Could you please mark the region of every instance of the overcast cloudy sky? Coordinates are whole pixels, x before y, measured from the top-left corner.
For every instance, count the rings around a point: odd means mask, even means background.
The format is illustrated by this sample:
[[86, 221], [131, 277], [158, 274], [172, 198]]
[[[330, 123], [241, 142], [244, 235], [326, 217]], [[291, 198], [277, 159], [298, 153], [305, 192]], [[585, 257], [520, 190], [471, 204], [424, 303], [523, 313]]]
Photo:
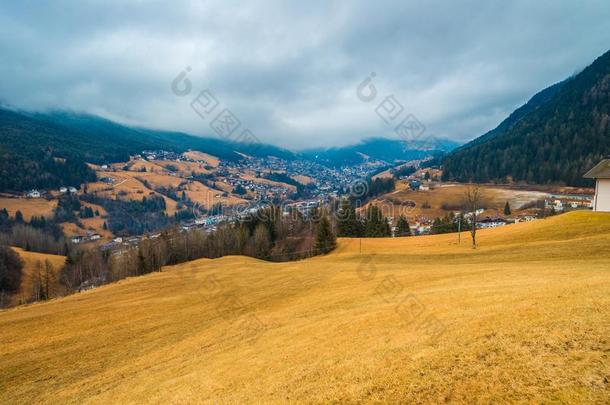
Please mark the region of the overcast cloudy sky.
[[[200, 90], [208, 89], [262, 140], [292, 149], [349, 144], [370, 136], [393, 136], [392, 131], [375, 113], [376, 103], [391, 94], [425, 125], [429, 134], [464, 141], [489, 130], [536, 92], [579, 71], [610, 48], [610, 1], [426, 1], [355, 1], [217, 1], [3, 1], [0, 6], [0, 102], [26, 109], [59, 108], [90, 112], [127, 123], [208, 135], [214, 132], [190, 107], [190, 102]], [[356, 87], [373, 71], [376, 75], [373, 82], [380, 96], [368, 104], [357, 98]], [[192, 93], [181, 98], [171, 92], [171, 81], [188, 66]]]

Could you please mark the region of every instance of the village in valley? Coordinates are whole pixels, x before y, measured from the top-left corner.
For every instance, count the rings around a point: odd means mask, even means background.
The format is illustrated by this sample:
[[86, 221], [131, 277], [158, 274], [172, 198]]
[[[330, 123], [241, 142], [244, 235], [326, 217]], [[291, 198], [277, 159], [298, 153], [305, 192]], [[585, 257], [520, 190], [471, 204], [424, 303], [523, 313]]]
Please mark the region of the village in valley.
[[109, 213], [96, 199], [135, 201], [153, 197], [162, 199], [165, 216], [176, 218], [179, 229], [184, 232], [196, 230], [206, 233], [215, 232], [219, 225], [237, 222], [246, 215], [272, 205], [281, 206], [284, 216], [296, 211], [306, 217], [316, 210], [352, 195], [354, 187], [362, 186], [366, 178], [391, 180], [394, 186], [390, 192], [374, 196], [358, 195], [358, 211], [363, 212], [370, 205], [380, 206], [394, 235], [399, 216], [408, 218], [412, 236], [438, 233], [439, 221], [470, 222], [475, 215], [477, 228], [494, 228], [542, 218], [562, 212], [593, 208], [593, 189], [551, 186], [531, 186], [519, 184], [482, 184], [485, 196], [482, 206], [473, 213], [463, 209], [464, 184], [441, 181], [441, 169], [426, 166], [427, 159], [393, 164], [383, 161], [367, 160], [356, 166], [330, 167], [305, 159], [286, 160], [276, 157], [260, 158], [248, 156], [236, 161], [225, 161], [211, 155], [196, 151], [180, 152], [146, 150], [126, 162], [91, 166], [97, 172], [97, 182], [78, 185], [66, 185], [54, 190], [31, 190], [21, 195], [3, 195], [0, 199], [0, 210], [5, 205], [11, 215], [27, 213], [27, 218], [52, 215], [58, 201], [67, 196], [81, 200], [82, 205], [76, 219], [63, 224], [64, 232], [72, 244], [93, 244], [104, 250], [137, 247], [141, 240], [158, 238], [163, 229], [138, 233], [126, 231], [113, 232], [109, 224]]

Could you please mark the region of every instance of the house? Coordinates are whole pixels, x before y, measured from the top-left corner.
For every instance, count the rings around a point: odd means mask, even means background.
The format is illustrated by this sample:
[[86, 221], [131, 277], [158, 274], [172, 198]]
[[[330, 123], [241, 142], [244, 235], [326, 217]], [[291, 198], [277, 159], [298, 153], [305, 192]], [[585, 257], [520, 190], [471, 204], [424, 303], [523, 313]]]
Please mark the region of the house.
[[30, 198], [39, 198], [41, 197], [41, 193], [37, 190], [33, 189], [35, 190], [32, 190], [27, 193], [27, 197]]
[[409, 183], [410, 188], [415, 191], [416, 190], [418, 190], [421, 186], [421, 182], [417, 181], [418, 180], [414, 180]]
[[610, 212], [610, 157], [603, 160], [583, 176], [586, 178], [595, 179], [596, 183], [595, 191], [595, 195], [593, 203], [593, 210], [601, 212]]
[[507, 225], [508, 222], [505, 219], [497, 217], [491, 218], [493, 217], [486, 217], [486, 218], [482, 220], [477, 222], [476, 226], [483, 229], [496, 228], [498, 227]]
[[558, 199], [557, 199], [550, 201], [546, 201], [546, 206], [551, 208], [558, 212], [562, 211], [564, 210], [564, 206], [562, 201]]
[[68, 186], [68, 191], [73, 194], [77, 192], [77, 189], [75, 187], [71, 186], [69, 188]]
[[[477, 216], [482, 215], [485, 210], [483, 209], [478, 209], [475, 211], [475, 215]], [[463, 215], [466, 219], [473, 217], [472, 216], [472, 212], [468, 212]]]
[[63, 186], [59, 188], [59, 192], [62, 194], [66, 194], [68, 190], [67, 187], [66, 187]]

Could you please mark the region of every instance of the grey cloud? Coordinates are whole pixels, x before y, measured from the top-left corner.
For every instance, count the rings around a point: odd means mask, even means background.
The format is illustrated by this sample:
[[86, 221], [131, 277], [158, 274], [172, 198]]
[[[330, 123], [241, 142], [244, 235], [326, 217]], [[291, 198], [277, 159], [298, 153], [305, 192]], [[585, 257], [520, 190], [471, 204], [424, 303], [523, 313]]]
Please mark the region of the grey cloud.
[[431, 134], [466, 141], [490, 129], [535, 92], [576, 72], [608, 49], [610, 37], [610, 8], [606, 1], [563, 2], [551, 1], [478, 2], [470, 1], [393, 2], [339, 1], [287, 2], [282, 1], [138, 2], [105, 1], [91, 2], [66, 1], [50, 2], [4, 2], [0, 7], [0, 101], [29, 109], [66, 108], [96, 113], [128, 123], [209, 135], [211, 131], [188, 106], [188, 101], [170, 93], [170, 83], [187, 65], [193, 67], [190, 76], [196, 90], [208, 88], [262, 140], [293, 149], [348, 144], [369, 136], [394, 136], [374, 112], [374, 107], [357, 99], [355, 88], [368, 73], [376, 72], [375, 84], [382, 96], [392, 94], [424, 123]]

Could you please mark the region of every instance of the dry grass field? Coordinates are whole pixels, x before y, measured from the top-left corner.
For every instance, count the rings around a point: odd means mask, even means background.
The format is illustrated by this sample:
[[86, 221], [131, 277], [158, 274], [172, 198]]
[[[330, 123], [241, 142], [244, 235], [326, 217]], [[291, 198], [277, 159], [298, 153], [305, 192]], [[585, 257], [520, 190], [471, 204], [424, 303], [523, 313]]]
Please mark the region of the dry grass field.
[[[116, 198], [120, 192], [120, 198], [138, 200], [153, 193], [163, 196], [153, 190], [157, 188], [176, 188], [182, 184], [186, 185], [186, 195], [193, 201], [207, 208], [211, 208], [214, 204], [233, 205], [246, 202], [232, 193], [233, 188], [220, 182], [215, 183], [222, 186], [219, 190], [208, 187], [197, 181], [188, 181], [181, 176], [189, 175], [193, 172], [202, 173], [207, 171], [203, 168], [203, 163], [185, 162], [159, 161], [150, 162], [138, 159], [132, 166], [134, 170], [140, 167], [147, 167], [148, 172], [130, 171], [121, 170], [116, 172], [104, 171], [98, 171], [99, 177], [107, 177], [115, 179], [113, 184], [107, 184], [99, 182], [89, 184], [89, 190], [109, 198]], [[177, 209], [177, 202], [164, 196], [168, 215], [173, 215]], [[164, 166], [172, 165], [178, 168], [180, 176], [173, 176], [168, 174]], [[197, 155], [200, 159], [206, 158], [212, 163], [218, 163], [209, 155]], [[223, 192], [227, 192], [228, 196], [223, 196]]]
[[183, 154], [191, 159], [198, 161], [204, 162], [208, 165], [215, 168], [219, 166], [221, 160], [215, 156], [203, 152], [197, 151], [190, 151]]
[[100, 234], [105, 242], [113, 237], [112, 233], [108, 230], [103, 229], [104, 224], [108, 219], [106, 210], [101, 206], [96, 204], [80, 202], [82, 206], [90, 207], [95, 212], [99, 212], [99, 216], [95, 216], [92, 218], [79, 218], [79, 222], [82, 224], [82, 228], [75, 223], [69, 222], [61, 223], [62, 229], [65, 235], [71, 236], [76, 235], [85, 236], [89, 231]]
[[57, 200], [53, 200], [49, 201], [43, 198], [37, 198], [33, 199], [25, 198], [0, 198], [0, 209], [6, 208], [10, 216], [14, 216], [19, 209], [22, 213], [26, 221], [30, 220], [32, 216], [40, 216], [51, 217], [55, 208], [57, 205]]
[[340, 240], [338, 250], [326, 256], [291, 263], [270, 263], [243, 257], [200, 260], [61, 299], [0, 312], [0, 403], [325, 403], [329, 402], [446, 403], [610, 403], [610, 215], [576, 212], [548, 219], [480, 232], [479, 249], [472, 250], [466, 240], [458, 246], [455, 234], [391, 239]]
[[193, 162], [182, 162], [159, 160], [155, 160], [154, 163], [160, 166], [167, 170], [174, 171], [183, 177], [187, 177], [194, 173], [197, 174], [209, 173], [210, 171], [204, 168], [205, 163]]
[[281, 182], [271, 180], [261, 177], [256, 177], [254, 173], [250, 171], [246, 171], [243, 173], [241, 173], [241, 178], [245, 180], [251, 181], [255, 183], [269, 185], [271, 186], [284, 187], [288, 189], [292, 192], [296, 192], [296, 187], [292, 185]]
[[22, 248], [13, 248], [20, 256], [24, 260], [24, 265], [20, 289], [20, 291], [12, 297], [14, 305], [25, 302], [31, 298], [36, 277], [37, 265], [37, 261], [43, 265], [47, 259], [52, 264], [54, 272], [51, 281], [49, 290], [52, 296], [59, 296], [65, 294], [65, 288], [59, 283], [58, 278], [59, 271], [65, 262], [65, 257], [63, 256], [24, 251]]
[[[114, 179], [114, 184], [108, 184], [101, 182], [88, 183], [88, 188], [90, 193], [96, 193], [106, 198], [115, 199], [118, 197], [125, 200], [142, 200], [143, 197], [147, 197], [155, 193], [165, 199], [167, 215], [173, 215], [176, 211], [177, 202], [162, 195], [147, 187], [138, 178], [165, 183], [176, 182], [181, 182], [181, 180], [172, 176], [167, 176], [150, 173], [143, 173], [124, 171], [119, 172], [105, 172], [99, 173], [100, 177], [106, 177]], [[165, 180], [166, 177], [173, 180]]]
[[246, 203], [246, 200], [242, 199], [231, 194], [224, 195], [222, 190], [213, 189], [197, 181], [194, 181], [187, 185], [185, 192], [188, 198], [195, 202], [197, 202], [207, 208], [211, 208], [215, 204], [220, 203], [224, 205], [234, 205]]
[[[402, 214], [407, 216], [411, 220], [420, 217], [434, 218], [445, 216], [449, 211], [457, 210], [463, 202], [463, 197], [467, 187], [465, 184], [446, 183], [426, 191], [412, 191], [404, 181], [399, 181], [396, 186], [396, 191], [381, 196], [370, 202], [381, 207], [386, 216], [397, 217]], [[501, 215], [507, 200], [515, 211], [526, 203], [545, 198], [549, 194], [539, 191], [517, 190], [492, 186], [482, 186], [484, 203], [488, 209], [483, 215]], [[410, 207], [404, 204], [407, 200], [415, 203], [415, 207]], [[424, 208], [425, 203], [429, 204], [430, 208]]]
[[310, 177], [305, 175], [292, 175], [291, 178], [301, 184], [306, 185], [307, 185], [314, 182], [313, 178]]

